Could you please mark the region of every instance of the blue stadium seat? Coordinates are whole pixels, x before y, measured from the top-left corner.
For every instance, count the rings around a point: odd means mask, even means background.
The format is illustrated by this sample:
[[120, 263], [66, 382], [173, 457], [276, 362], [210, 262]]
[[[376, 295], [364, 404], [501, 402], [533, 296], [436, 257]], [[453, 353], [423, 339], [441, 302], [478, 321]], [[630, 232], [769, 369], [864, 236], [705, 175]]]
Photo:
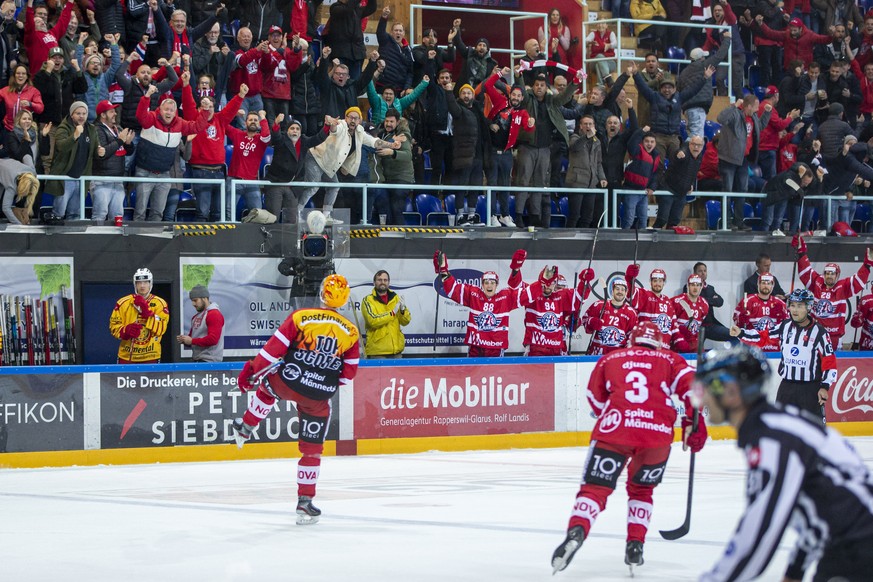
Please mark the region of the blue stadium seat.
[[557, 203], [553, 200], [551, 200], [551, 211], [550, 228], [562, 228], [566, 227], [567, 215], [561, 213], [560, 209]]
[[685, 119], [683, 119], [680, 123], [680, 138], [682, 142], [686, 141], [688, 137], [687, 130], [687, 123]]
[[760, 65], [754, 64], [748, 67], [747, 75], [748, 79], [748, 86], [753, 87], [759, 87], [761, 74], [760, 73]]
[[852, 224], [852, 228], [857, 232], [861, 233], [869, 230], [871, 219], [871, 209], [869, 205], [865, 203], [860, 203], [857, 205]]
[[565, 216], [569, 216], [569, 204], [568, 197], [565, 195], [559, 199], [558, 204], [560, 210], [560, 214]]
[[756, 85], [754, 87], [754, 92], [756, 96], [757, 96], [759, 100], [763, 100], [766, 94], [766, 88], [762, 86]]
[[717, 200], [708, 200], [705, 205], [706, 223], [708, 230], [716, 230], [719, 228], [722, 217], [722, 213], [721, 202]]
[[[675, 46], [667, 47], [666, 54], [666, 59], [687, 59], [686, 54], [683, 48]], [[674, 75], [678, 75], [681, 67], [680, 63], [669, 63], [669, 70]]]
[[411, 199], [407, 198], [406, 206], [403, 215], [405, 225], [412, 226], [420, 226], [422, 223], [422, 216], [415, 208]]
[[449, 213], [444, 210], [440, 201], [436, 196], [429, 194], [418, 194], [415, 199], [415, 205], [420, 216], [424, 218], [424, 224], [429, 225], [438, 225], [447, 226], [449, 223]]
[[[484, 194], [478, 196], [477, 200], [476, 209], [480, 221], [488, 225], [488, 221], [486, 220], [486, 216], [488, 216], [487, 199]], [[492, 191], [492, 197], [494, 194]]]
[[445, 196], [444, 200], [445, 206], [445, 210], [451, 215], [457, 215], [455, 200], [455, 194], [453, 193]]
[[175, 212], [174, 219], [175, 222], [192, 222], [196, 220], [196, 200], [190, 191], [184, 190], [180, 193], [178, 205]]

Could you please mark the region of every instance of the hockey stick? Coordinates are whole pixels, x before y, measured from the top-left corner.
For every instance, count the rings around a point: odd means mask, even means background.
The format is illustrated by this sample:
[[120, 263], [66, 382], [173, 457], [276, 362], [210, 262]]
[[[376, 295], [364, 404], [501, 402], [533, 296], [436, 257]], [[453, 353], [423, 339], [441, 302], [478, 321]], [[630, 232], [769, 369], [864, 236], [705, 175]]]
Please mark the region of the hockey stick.
[[[573, 335], [576, 324], [576, 313], [575, 309], [572, 315], [571, 314], [570, 324], [568, 332], [569, 334], [567, 355], [572, 355], [572, 349]], [[577, 271], [574, 275], [574, 282], [573, 286], [574, 294], [578, 283], [578, 278], [579, 274]], [[581, 303], [579, 307], [581, 310]]]
[[[659, 532], [663, 539], [673, 541], [681, 538], [689, 533], [690, 529], [695, 463], [696, 453], [692, 451], [690, 455], [688, 488], [685, 519], [683, 523], [679, 528], [672, 530], [660, 530]], [[698, 340], [697, 361], [698, 367], [703, 360], [703, 356], [705, 339], [705, 328], [701, 328]], [[699, 412], [696, 407], [692, 414], [692, 429], [690, 434], [697, 431], [699, 420]]]
[[[802, 197], [801, 200], [800, 210], [800, 214], [798, 222], [797, 230], [795, 234], [799, 236], [801, 231], [803, 220], [803, 211], [804, 209], [805, 197]], [[792, 271], [791, 288], [791, 292], [793, 292], [795, 288], [795, 284], [797, 269], [797, 264], [800, 257], [796, 257], [793, 263]]]
[[438, 317], [440, 298], [439, 292], [440, 291], [436, 290], [436, 295], [434, 315], [433, 343], [433, 351], [436, 352], [437, 348], [437, 331]]
[[[851, 346], [851, 351], [859, 351], [858, 333], [860, 328], [855, 328], [853, 342]], [[858, 313], [860, 304], [860, 296], [856, 296], [855, 312]]]

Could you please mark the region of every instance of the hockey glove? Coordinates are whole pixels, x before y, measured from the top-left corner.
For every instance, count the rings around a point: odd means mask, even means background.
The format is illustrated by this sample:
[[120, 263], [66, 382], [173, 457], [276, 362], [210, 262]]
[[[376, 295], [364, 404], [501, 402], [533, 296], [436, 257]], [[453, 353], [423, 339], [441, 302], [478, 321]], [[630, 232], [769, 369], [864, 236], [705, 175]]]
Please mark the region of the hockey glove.
[[855, 328], [859, 328], [863, 326], [863, 321], [861, 315], [861, 314], [856, 312], [852, 317], [850, 321], [850, 325]]
[[136, 294], [134, 298], [134, 304], [135, 306], [143, 317], [147, 318], [152, 316], [152, 312], [148, 302], [142, 295]]
[[628, 285], [631, 286], [633, 285], [633, 281], [636, 279], [640, 272], [640, 264], [632, 264], [627, 267], [625, 274], [625, 277]]
[[795, 248], [798, 257], [805, 255], [807, 252], [807, 245], [800, 234], [796, 234], [792, 237], [791, 246]]
[[513, 271], [518, 270], [522, 267], [526, 259], [527, 251], [520, 249], [513, 254], [510, 265], [510, 269]]
[[598, 331], [603, 328], [603, 323], [601, 319], [596, 317], [592, 317], [588, 319], [586, 327], [587, 327], [590, 333]]
[[594, 270], [590, 268], [586, 268], [581, 271], [579, 276], [581, 281], [590, 282], [595, 279], [595, 274]]
[[251, 379], [254, 374], [253, 367], [251, 361], [247, 361], [237, 379], [237, 386], [239, 387], [240, 391], [245, 393], [254, 388]]
[[444, 253], [440, 251], [435, 251], [433, 258], [435, 272], [445, 278], [449, 276], [448, 268], [447, 259]]
[[143, 328], [142, 324], [136, 323], [132, 323], [125, 326], [122, 330], [120, 335], [122, 340], [128, 340], [133, 339], [139, 337]]
[[708, 436], [707, 430], [703, 415], [701, 413], [698, 417], [698, 424], [696, 432], [690, 432], [692, 424], [692, 419], [686, 417], [682, 419], [682, 432], [683, 440], [693, 453], [698, 453], [703, 448]]

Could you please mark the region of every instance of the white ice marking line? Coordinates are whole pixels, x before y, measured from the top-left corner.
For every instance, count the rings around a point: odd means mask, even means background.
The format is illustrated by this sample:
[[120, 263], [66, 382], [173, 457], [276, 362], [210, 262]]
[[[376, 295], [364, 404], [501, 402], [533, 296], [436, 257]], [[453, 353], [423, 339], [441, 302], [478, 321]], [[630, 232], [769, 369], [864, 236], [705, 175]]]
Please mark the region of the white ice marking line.
[[[0, 497], [37, 499], [55, 501], [95, 503], [144, 507], [154, 507], [174, 509], [185, 509], [205, 511], [221, 511], [225, 512], [276, 516], [283, 515], [282, 511], [255, 508], [251, 506], [241, 507], [234, 507], [218, 505], [202, 505], [182, 502], [176, 503], [123, 499], [114, 499], [88, 498], [76, 496], [17, 493], [0, 493]], [[423, 526], [458, 529], [539, 534], [551, 536], [560, 536], [561, 532], [556, 530], [500, 525], [451, 523], [426, 520], [415, 520], [360, 516], [351, 516], [330, 513], [328, 517], [330, 520], [398, 525], [417, 527]], [[695, 540], [685, 539], [668, 543], [675, 544], [715, 547], [724, 547], [724, 541]], [[626, 534], [604, 534], [594, 532], [590, 537], [626, 540]], [[650, 543], [666, 543], [651, 537]], [[789, 546], [779, 548], [789, 550]], [[288, 515], [292, 515], [289, 509]]]

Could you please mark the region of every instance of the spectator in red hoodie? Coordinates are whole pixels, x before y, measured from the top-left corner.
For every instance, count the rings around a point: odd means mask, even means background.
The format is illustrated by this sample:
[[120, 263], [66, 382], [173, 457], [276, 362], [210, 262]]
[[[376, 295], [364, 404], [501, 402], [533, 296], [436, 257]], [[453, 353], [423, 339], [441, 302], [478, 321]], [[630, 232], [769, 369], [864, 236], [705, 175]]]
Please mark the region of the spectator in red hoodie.
[[280, 113], [287, 117], [290, 111], [291, 87], [291, 81], [290, 70], [293, 51], [288, 47], [287, 39], [281, 28], [273, 25], [269, 30], [268, 41], [268, 50], [262, 58], [261, 67], [263, 85], [262, 94], [264, 105], [264, 109], [267, 113], [267, 119], [270, 125]]
[[857, 59], [850, 62], [854, 76], [858, 79], [861, 90], [862, 101], [860, 107], [859, 127], [869, 124], [873, 119], [873, 62], [869, 62], [863, 65], [863, 75]]
[[792, 18], [789, 22], [787, 29], [780, 31], [775, 31], [763, 23], [763, 15], [758, 14], [752, 27], [754, 33], [775, 41], [781, 41], [783, 48], [783, 66], [788, 71], [791, 61], [798, 59], [809, 64], [813, 61], [813, 50], [815, 44], [829, 44], [832, 40], [831, 36], [817, 34], [805, 27], [800, 18]]
[[760, 102], [758, 112], [759, 117], [763, 116], [765, 110], [771, 112], [769, 122], [762, 130], [759, 143], [759, 151], [758, 162], [762, 171], [762, 176], [766, 181], [777, 175], [777, 152], [779, 148], [779, 134], [784, 130], [796, 119], [800, 117], [800, 109], [792, 109], [785, 118], [780, 117], [776, 108], [780, 98], [778, 90], [775, 86], [771, 85], [767, 87], [765, 98]]
[[[225, 179], [224, 165], [226, 160], [225, 143], [226, 130], [236, 115], [240, 105], [246, 96], [248, 88], [245, 84], [240, 86], [239, 94], [233, 97], [220, 112], [215, 112], [216, 100], [214, 96], [200, 96], [199, 101], [199, 110], [193, 95], [188, 76], [183, 74], [183, 113], [186, 120], [195, 121], [205, 111], [207, 115], [207, 125], [205, 131], [191, 138], [191, 156], [188, 164], [192, 172], [191, 177], [195, 179]], [[219, 184], [193, 184], [193, 192], [197, 202], [197, 220], [214, 222], [220, 219], [220, 207], [221, 190]]]
[[3, 122], [6, 131], [12, 131], [15, 117], [21, 110], [27, 110], [39, 114], [44, 111], [44, 106], [40, 92], [32, 85], [27, 69], [24, 65], [17, 65], [14, 70], [8, 85], [0, 90], [0, 99], [4, 103], [6, 112]]
[[28, 0], [26, 11], [25, 28], [23, 37], [30, 64], [30, 74], [35, 75], [47, 59], [51, 48], [59, 46], [58, 41], [66, 33], [71, 17], [73, 6], [72, 2], [58, 1], [64, 7], [56, 24], [50, 31], [47, 27], [47, 23], [43, 18], [34, 16], [33, 0]]
[[237, 47], [234, 52], [234, 58], [228, 60], [230, 71], [229, 75], [228, 94], [233, 94], [238, 92], [241, 85], [246, 84], [249, 89], [248, 93], [242, 104], [241, 109], [247, 113], [251, 111], [258, 111], [264, 108], [263, 100], [261, 95], [262, 83], [260, 68], [265, 55], [269, 50], [267, 42], [264, 41], [255, 47], [252, 46], [252, 31], [246, 27], [241, 27], [237, 34]]

